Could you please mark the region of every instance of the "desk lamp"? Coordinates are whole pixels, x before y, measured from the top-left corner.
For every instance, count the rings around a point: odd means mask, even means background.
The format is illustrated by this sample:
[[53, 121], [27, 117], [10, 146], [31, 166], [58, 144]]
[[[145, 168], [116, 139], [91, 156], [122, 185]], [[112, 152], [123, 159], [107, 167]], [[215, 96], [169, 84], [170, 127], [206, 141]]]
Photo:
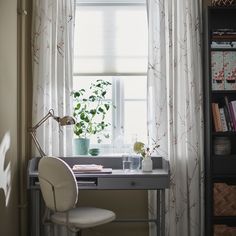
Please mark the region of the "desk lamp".
[[47, 156], [46, 155], [42, 149], [38, 140], [36, 136], [36, 132], [37, 128], [39, 128], [45, 121], [51, 117], [59, 123], [59, 126], [71, 125], [75, 124], [75, 121], [73, 117], [69, 116], [65, 116], [61, 118], [57, 116], [54, 115], [54, 110], [52, 109], [50, 109], [48, 113], [34, 126], [29, 129], [29, 131], [36, 146], [39, 152], [41, 157]]

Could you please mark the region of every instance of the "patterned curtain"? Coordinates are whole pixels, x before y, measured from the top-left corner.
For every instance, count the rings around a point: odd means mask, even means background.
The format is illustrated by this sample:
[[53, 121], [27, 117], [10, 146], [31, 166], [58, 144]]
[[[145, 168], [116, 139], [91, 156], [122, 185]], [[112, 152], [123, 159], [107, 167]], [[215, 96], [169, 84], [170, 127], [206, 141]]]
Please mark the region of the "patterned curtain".
[[[170, 161], [171, 175], [171, 183], [170, 188], [166, 194], [166, 228], [165, 230], [166, 236], [198, 236], [203, 235], [203, 224], [204, 220], [203, 203], [203, 106], [202, 98], [203, 96], [202, 83], [202, 67], [201, 54], [202, 50], [201, 33], [201, 4], [200, 0], [147, 0], [149, 32], [149, 55], [148, 78], [148, 113], [149, 141], [155, 140], [160, 144], [159, 153]], [[149, 208], [150, 217], [154, 217], [152, 213], [155, 212], [156, 202], [154, 192], [149, 192]], [[150, 227], [150, 235], [155, 235], [155, 227]]]
[[[61, 117], [67, 115], [72, 115], [72, 100], [70, 96], [72, 89], [72, 76], [73, 54], [74, 1], [75, 0], [33, 0], [32, 41], [33, 75], [33, 96], [32, 119], [32, 126], [40, 120], [47, 114], [50, 109], [54, 109], [54, 114]], [[67, 126], [63, 129], [59, 129], [57, 122], [52, 119], [50, 119], [37, 129], [37, 136], [43, 149], [47, 155], [51, 155], [62, 156], [71, 155], [72, 149], [72, 137], [73, 133], [71, 127]], [[34, 150], [32, 155], [36, 155], [35, 150]]]

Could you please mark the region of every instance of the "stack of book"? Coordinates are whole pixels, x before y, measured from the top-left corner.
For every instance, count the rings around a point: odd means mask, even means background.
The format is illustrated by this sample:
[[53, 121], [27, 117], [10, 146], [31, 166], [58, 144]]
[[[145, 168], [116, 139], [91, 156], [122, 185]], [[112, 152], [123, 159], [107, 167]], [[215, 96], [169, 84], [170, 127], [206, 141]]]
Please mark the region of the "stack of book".
[[103, 168], [103, 166], [102, 165], [92, 164], [77, 164], [72, 167], [73, 172], [78, 173], [82, 173], [80, 174], [85, 173], [111, 173], [112, 171], [112, 169], [110, 168]]
[[234, 29], [217, 29], [212, 32], [212, 42], [211, 47], [214, 48], [236, 48], [236, 30]]
[[219, 103], [212, 103], [212, 110], [214, 126], [216, 132], [223, 132], [232, 131], [236, 131], [236, 100], [230, 102], [227, 96], [224, 96], [224, 100], [223, 105], [221, 102], [221, 106]]

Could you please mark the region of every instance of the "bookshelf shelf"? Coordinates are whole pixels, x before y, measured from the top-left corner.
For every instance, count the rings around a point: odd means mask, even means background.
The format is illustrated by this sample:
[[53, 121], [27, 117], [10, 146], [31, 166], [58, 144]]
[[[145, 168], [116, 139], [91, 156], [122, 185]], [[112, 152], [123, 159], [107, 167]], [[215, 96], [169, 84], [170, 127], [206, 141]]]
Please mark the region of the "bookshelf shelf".
[[211, 48], [211, 51], [236, 51], [236, 48]]
[[[214, 185], [218, 183], [228, 183], [236, 185], [236, 7], [208, 7], [205, 28], [205, 40], [206, 54], [204, 87], [205, 91], [205, 141], [206, 139], [205, 148], [205, 235], [210, 236], [218, 236], [214, 231], [215, 225], [222, 224], [228, 225], [236, 227], [236, 210], [234, 216], [214, 216], [214, 200], [216, 197], [214, 191]], [[226, 47], [230, 45], [234, 47]], [[214, 155], [218, 153], [222, 155]]]
[[236, 132], [235, 131], [229, 132], [230, 131], [226, 131], [224, 132], [213, 132], [212, 135], [215, 136], [236, 136]]
[[229, 155], [212, 155], [212, 158], [216, 158], [220, 160], [225, 161], [225, 158], [229, 159], [228, 160], [232, 158], [234, 160], [236, 160], [236, 154], [231, 154]]
[[213, 90], [212, 93], [213, 95], [218, 94], [235, 94], [236, 90]]
[[233, 227], [236, 223], [236, 218], [231, 216], [214, 216], [213, 221], [214, 219], [214, 224], [222, 224], [230, 226], [232, 225]]

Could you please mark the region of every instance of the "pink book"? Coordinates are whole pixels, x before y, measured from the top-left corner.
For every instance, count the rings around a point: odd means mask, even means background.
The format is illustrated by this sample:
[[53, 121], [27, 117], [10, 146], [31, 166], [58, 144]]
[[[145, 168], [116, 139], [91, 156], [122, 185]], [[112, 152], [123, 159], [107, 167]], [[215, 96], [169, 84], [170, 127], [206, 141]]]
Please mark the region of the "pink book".
[[234, 131], [236, 131], [236, 112], [235, 114], [234, 110], [232, 102], [233, 101], [229, 102], [229, 107], [231, 115], [231, 117], [233, 125]]
[[232, 107], [234, 119], [235, 119], [235, 125], [236, 123], [236, 101], [231, 101], [230, 103]]

